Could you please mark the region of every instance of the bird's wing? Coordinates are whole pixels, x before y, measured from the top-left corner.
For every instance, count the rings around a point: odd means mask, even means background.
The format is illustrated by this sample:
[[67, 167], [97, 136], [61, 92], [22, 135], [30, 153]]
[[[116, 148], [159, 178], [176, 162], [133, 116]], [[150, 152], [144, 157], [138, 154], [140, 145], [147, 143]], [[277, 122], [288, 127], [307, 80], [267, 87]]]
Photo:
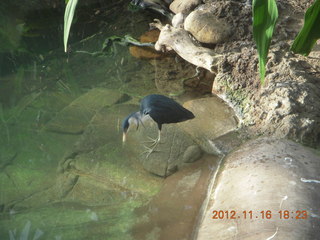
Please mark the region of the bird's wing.
[[147, 108], [142, 109], [142, 115], [149, 115], [151, 111], [151, 108], [147, 107]]

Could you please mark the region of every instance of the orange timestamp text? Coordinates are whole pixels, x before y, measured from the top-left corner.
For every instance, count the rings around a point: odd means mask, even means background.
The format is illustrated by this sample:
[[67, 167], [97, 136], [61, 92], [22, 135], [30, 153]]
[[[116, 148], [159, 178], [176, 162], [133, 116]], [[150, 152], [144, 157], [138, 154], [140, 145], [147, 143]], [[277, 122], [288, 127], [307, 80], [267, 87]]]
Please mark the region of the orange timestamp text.
[[296, 211], [284, 210], [275, 211], [267, 210], [256, 211], [250, 210], [239, 211], [233, 210], [216, 210], [212, 211], [212, 219], [265, 219], [298, 219], [296, 220], [302, 219], [306, 219], [308, 218], [308, 214], [306, 210], [294, 210]]

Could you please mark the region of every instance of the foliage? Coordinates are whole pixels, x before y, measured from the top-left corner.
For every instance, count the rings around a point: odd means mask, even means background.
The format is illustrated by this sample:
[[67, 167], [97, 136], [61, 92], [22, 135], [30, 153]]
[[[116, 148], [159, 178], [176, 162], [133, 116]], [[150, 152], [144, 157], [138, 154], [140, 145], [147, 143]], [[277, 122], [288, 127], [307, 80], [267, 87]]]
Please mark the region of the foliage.
[[264, 83], [265, 73], [265, 67], [267, 59], [267, 56], [273, 32], [278, 16], [278, 11], [277, 6], [275, 0], [267, 0], [269, 1], [261, 0], [253, 0], [253, 36], [256, 43], [259, 56], [259, 65], [260, 77], [262, 84]]
[[69, 0], [66, 7], [65, 11], [64, 20], [64, 47], [65, 53], [67, 50], [67, 46], [70, 30], [73, 19], [76, 6], [78, 2], [78, 0]]
[[[278, 12], [275, 0], [253, 0], [253, 35], [257, 46], [259, 57], [259, 65], [260, 77], [262, 84], [264, 83], [265, 71], [265, 67], [266, 61], [271, 39], [275, 25], [278, 16]], [[310, 8], [306, 11], [304, 25], [298, 35], [295, 39], [292, 45], [290, 50], [297, 54], [307, 55], [311, 52], [312, 48], [316, 42], [320, 37], [320, 0], [316, 0]]]
[[291, 50], [295, 53], [296, 53], [304, 55], [308, 55], [311, 51], [312, 48], [316, 42], [320, 37], [320, 0], [316, 0], [312, 6], [306, 11], [304, 21], [304, 25], [298, 35], [295, 39], [293, 45], [292, 43]]

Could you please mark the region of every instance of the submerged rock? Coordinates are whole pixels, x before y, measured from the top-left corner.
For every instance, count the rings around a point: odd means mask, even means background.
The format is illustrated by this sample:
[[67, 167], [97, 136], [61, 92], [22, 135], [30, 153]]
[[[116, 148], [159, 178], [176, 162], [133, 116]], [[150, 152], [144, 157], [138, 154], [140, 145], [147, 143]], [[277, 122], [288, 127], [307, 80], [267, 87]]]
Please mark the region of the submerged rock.
[[50, 131], [62, 133], [77, 134], [81, 133], [98, 110], [105, 106], [110, 106], [120, 101], [125, 95], [117, 91], [101, 88], [94, 88], [76, 99], [67, 106], [60, 111], [57, 115], [44, 126], [44, 129]]
[[158, 52], [151, 47], [146, 47], [132, 46], [130, 47], [129, 48], [130, 54], [134, 57], [141, 59], [155, 59], [160, 58], [164, 56], [164, 54], [160, 52]]
[[[166, 54], [163, 53], [155, 50], [154, 47], [144, 47], [134, 46], [130, 46], [129, 48], [130, 54], [134, 57], [142, 59], [157, 59], [165, 56]], [[159, 30], [155, 29], [148, 31], [142, 35], [140, 37], [140, 42], [143, 43], [155, 43], [158, 39], [160, 32]]]
[[160, 32], [160, 31], [156, 29], [152, 29], [152, 30], [146, 32], [140, 36], [140, 42], [145, 43], [155, 43], [158, 39]]
[[202, 96], [205, 94], [210, 94], [212, 89], [212, 85], [215, 75], [201, 68], [198, 73], [194, 66], [178, 57], [174, 58], [168, 57], [160, 60], [153, 60], [149, 62], [155, 67], [155, 82], [157, 89], [161, 94], [168, 95], [177, 96], [181, 95], [186, 92], [190, 93], [194, 96]]
[[196, 239], [201, 240], [210, 239], [213, 235], [217, 239], [223, 240], [239, 238], [244, 240], [255, 239], [269, 239], [273, 236], [277, 239], [290, 239], [294, 240], [307, 239], [319, 239], [320, 235], [319, 231], [320, 225], [319, 217], [320, 187], [319, 175], [320, 167], [320, 157], [312, 149], [304, 147], [291, 141], [262, 138], [248, 142], [232, 153], [224, 160], [223, 167], [214, 183], [214, 187], [208, 197], [208, 204], [204, 206], [205, 210], [198, 228]]

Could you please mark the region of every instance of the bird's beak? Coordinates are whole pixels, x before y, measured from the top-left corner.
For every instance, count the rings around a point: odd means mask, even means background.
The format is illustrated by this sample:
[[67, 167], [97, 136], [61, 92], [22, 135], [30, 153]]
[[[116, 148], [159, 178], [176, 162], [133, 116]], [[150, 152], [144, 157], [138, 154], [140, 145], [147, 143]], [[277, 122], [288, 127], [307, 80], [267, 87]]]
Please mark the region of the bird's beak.
[[123, 136], [122, 141], [123, 143], [126, 142], [126, 138], [127, 134], [126, 132], [123, 132]]

